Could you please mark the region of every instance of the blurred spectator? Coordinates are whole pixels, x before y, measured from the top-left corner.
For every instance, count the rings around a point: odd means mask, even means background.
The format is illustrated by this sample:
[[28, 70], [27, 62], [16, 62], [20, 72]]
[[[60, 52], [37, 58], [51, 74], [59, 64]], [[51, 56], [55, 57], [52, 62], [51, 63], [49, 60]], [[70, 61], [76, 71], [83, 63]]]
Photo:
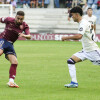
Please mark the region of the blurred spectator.
[[77, 0], [73, 0], [72, 5], [72, 7], [77, 6]]
[[13, 7], [13, 11], [15, 14], [15, 9], [17, 6], [16, 1], [12, 0], [11, 1], [11, 3]]
[[98, 0], [94, 0], [94, 3], [93, 4], [97, 5]]
[[50, 3], [50, 0], [44, 0], [44, 8], [47, 8]]
[[70, 21], [70, 16], [71, 18], [70, 13], [70, 9], [72, 6], [72, 0], [65, 0], [65, 7], [69, 8], [68, 9], [68, 13], [67, 11], [68, 15], [68, 21]]
[[97, 5], [97, 9], [100, 9], [100, 0], [98, 0]]
[[29, 8], [30, 4], [30, 0], [23, 0], [23, 8]]
[[10, 4], [10, 0], [7, 0], [6, 3], [6, 4]]
[[18, 0], [14, 0], [16, 3], [17, 5]]
[[37, 7], [42, 8], [40, 7], [44, 8], [44, 0], [37, 0]]
[[54, 6], [54, 0], [50, 0], [50, 5], [49, 3], [48, 8], [54, 8], [55, 4]]
[[81, 8], [82, 7], [86, 4], [87, 0], [78, 0], [78, 4]]
[[2, 4], [2, 0], [0, 0], [0, 4]]
[[72, 0], [65, 0], [65, 5], [67, 8], [71, 8], [72, 6]]
[[6, 3], [7, 4], [12, 4], [13, 9], [13, 13], [15, 13], [15, 9], [17, 6], [17, 4], [15, 0], [7, 0]]
[[99, 0], [88, 0], [87, 2], [88, 6], [94, 9], [98, 8], [97, 7], [97, 1]]
[[97, 4], [98, 0], [94, 0], [92, 7], [92, 9], [97, 9]]
[[4, 4], [6, 4], [6, 0], [2, 0]]
[[59, 0], [54, 0], [55, 7], [58, 8], [60, 7]]
[[23, 8], [23, 0], [18, 0], [17, 3], [17, 8]]
[[59, 4], [60, 8], [65, 8], [65, 0], [59, 0]]
[[17, 0], [16, 4], [17, 2], [17, 8], [23, 8], [23, 0]]
[[36, 0], [30, 0], [30, 8], [35, 8], [36, 6]]
[[89, 8], [87, 4], [87, 3], [82, 7], [83, 11], [83, 14], [86, 14], [87, 12], [88, 7]]
[[93, 3], [93, 0], [88, 0], [87, 3], [89, 7], [92, 7]]

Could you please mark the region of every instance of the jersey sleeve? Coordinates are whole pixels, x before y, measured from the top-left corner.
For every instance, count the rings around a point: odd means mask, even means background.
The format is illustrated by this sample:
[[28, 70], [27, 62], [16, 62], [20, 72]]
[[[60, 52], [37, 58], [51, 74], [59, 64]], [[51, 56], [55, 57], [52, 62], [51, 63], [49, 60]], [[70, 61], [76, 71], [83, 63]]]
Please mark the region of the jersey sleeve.
[[86, 25], [82, 23], [82, 25], [81, 23], [78, 29], [78, 34], [82, 34], [83, 35], [84, 34], [86, 29]]
[[29, 27], [25, 22], [25, 26], [24, 31], [26, 35], [29, 35], [30, 33]]
[[4, 18], [3, 16], [1, 19], [0, 17], [0, 22], [3, 23], [7, 23], [7, 22], [9, 18], [9, 17]]

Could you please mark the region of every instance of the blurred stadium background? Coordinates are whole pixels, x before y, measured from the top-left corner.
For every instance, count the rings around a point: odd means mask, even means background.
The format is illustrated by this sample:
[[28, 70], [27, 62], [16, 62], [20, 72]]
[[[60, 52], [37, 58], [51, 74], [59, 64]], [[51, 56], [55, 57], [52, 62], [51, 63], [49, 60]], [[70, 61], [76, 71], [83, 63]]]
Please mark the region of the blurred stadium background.
[[[4, 55], [0, 57], [0, 71], [0, 90], [1, 88], [0, 96], [0, 100], [54, 100], [100, 100], [100, 76], [99, 78], [100, 70], [100, 66], [95, 66], [90, 63], [92, 62], [86, 61], [82, 63], [79, 63], [79, 66], [77, 66], [77, 76], [79, 83], [80, 84], [78, 89], [66, 89], [64, 86], [65, 83], [70, 82], [70, 78], [68, 70], [66, 63], [66, 60], [73, 54], [78, 51], [82, 48], [80, 42], [74, 42], [68, 41], [64, 42], [58, 41], [17, 41], [15, 44], [15, 50], [16, 48], [19, 64], [17, 74], [16, 82], [21, 87], [18, 89], [14, 89], [7, 88], [6, 83], [8, 79], [8, 73], [9, 67], [6, 67], [11, 64], [5, 60]], [[68, 5], [67, 0], [42, 0], [38, 2], [37, 0], [36, 5], [32, 5], [32, 8], [29, 7], [31, 6], [26, 4], [21, 0], [16, 0], [15, 3], [17, 4], [15, 9], [13, 12], [13, 8], [11, 8], [9, 0], [0, 0], [0, 17], [6, 17], [10, 16], [15, 17], [17, 11], [22, 10], [25, 12], [26, 16], [25, 15], [25, 20], [28, 24], [30, 27], [30, 31], [32, 36], [32, 40], [61, 40], [61, 36], [64, 35], [72, 35], [77, 33], [78, 28], [78, 24], [76, 23], [71, 19], [68, 22], [68, 15], [69, 17], [68, 10], [68, 6], [70, 5], [74, 6], [77, 5], [83, 6], [86, 4], [86, 0], [70, 0], [68, 1], [73, 1]], [[98, 8], [97, 1], [99, 0], [88, 0], [87, 5], [93, 8], [93, 14], [98, 17], [97, 18], [97, 30], [96, 28], [97, 39], [99, 42], [100, 36], [100, 9]], [[4, 29], [5, 25], [1, 23], [0, 24], [0, 34]], [[47, 5], [45, 1], [49, 1]], [[30, 2], [26, 2], [28, 3], [30, 4]]]
[[[0, 0], [1, 4], [0, 5], [0, 17], [5, 17], [10, 16], [15, 17], [17, 11], [22, 10], [24, 11], [26, 15], [25, 16], [25, 22], [29, 25], [31, 34], [32, 34], [32, 40], [61, 40], [62, 35], [72, 35], [76, 33], [77, 33], [78, 28], [78, 24], [74, 22], [73, 21], [72, 19], [68, 20], [69, 12], [68, 14], [68, 10], [69, 8], [74, 6], [77, 5], [81, 6], [83, 8], [87, 3], [87, 5], [84, 10], [84, 13], [88, 6], [93, 8], [93, 16], [94, 14], [97, 18], [96, 28], [97, 40], [99, 43], [100, 39], [100, 8], [98, 6], [98, 1], [100, 0], [87, 0], [89, 1], [83, 0], [14, 0]], [[0, 23], [0, 31], [1, 33], [4, 29], [4, 27], [5, 25]], [[13, 5], [12, 6], [13, 9], [10, 8], [9, 10], [9, 5]], [[31, 3], [33, 1], [32, 5], [31, 7]], [[15, 6], [15, 11], [14, 9]], [[71, 2], [68, 2], [69, 1]]]

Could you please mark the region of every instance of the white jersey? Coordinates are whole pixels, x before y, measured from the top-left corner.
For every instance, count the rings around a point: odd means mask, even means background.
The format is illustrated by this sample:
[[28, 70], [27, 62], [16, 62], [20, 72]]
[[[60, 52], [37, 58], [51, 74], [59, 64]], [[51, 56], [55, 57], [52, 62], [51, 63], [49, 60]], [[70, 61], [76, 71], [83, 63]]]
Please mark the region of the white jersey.
[[83, 51], [88, 52], [95, 50], [99, 50], [99, 48], [97, 44], [93, 41], [93, 35], [91, 27], [91, 24], [85, 19], [83, 17], [79, 24], [79, 26], [78, 33], [83, 35], [81, 40], [83, 48]]
[[[91, 25], [95, 25], [96, 23], [96, 18], [97, 20], [96, 16], [92, 15], [90, 18], [88, 15], [84, 15], [83, 18], [85, 18], [87, 21], [91, 23]], [[94, 40], [95, 38], [95, 33], [94, 28], [92, 31], [94, 35]]]
[[84, 18], [89, 22], [94, 25], [95, 23], [96, 25], [96, 18], [97, 20], [96, 16], [92, 15], [90, 18], [88, 15], [84, 15], [83, 18]]

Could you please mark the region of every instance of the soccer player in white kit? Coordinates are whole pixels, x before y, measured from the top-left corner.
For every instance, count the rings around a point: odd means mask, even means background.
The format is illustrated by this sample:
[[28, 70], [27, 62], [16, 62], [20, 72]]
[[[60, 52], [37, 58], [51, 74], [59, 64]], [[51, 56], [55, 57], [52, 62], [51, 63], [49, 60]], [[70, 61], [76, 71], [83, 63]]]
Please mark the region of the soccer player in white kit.
[[95, 40], [96, 28], [96, 22], [97, 18], [94, 14], [93, 16], [93, 12], [92, 8], [88, 8], [87, 11], [87, 15], [84, 15], [83, 18], [84, 18], [89, 22], [90, 22], [93, 28], [93, 30], [92, 30], [94, 34], [94, 38]]
[[92, 62], [94, 63], [92, 64], [99, 65], [100, 65], [100, 50], [98, 46], [93, 40], [93, 31], [92, 33], [93, 27], [92, 29], [91, 25], [86, 19], [82, 18], [83, 13], [82, 9], [78, 6], [77, 6], [71, 9], [71, 11], [72, 19], [73, 17], [74, 22], [78, 22], [79, 23], [78, 34], [71, 36], [64, 37], [63, 35], [62, 40], [63, 41], [72, 39], [70, 40], [77, 40], [81, 39], [83, 49], [81, 50], [83, 51], [80, 51], [72, 55], [71, 58], [70, 57], [67, 61], [70, 75], [72, 80], [70, 84], [65, 84], [64, 86], [68, 88], [77, 88], [78, 86], [77, 78], [76, 76], [76, 72], [75, 63], [83, 61], [87, 59], [91, 61]]

